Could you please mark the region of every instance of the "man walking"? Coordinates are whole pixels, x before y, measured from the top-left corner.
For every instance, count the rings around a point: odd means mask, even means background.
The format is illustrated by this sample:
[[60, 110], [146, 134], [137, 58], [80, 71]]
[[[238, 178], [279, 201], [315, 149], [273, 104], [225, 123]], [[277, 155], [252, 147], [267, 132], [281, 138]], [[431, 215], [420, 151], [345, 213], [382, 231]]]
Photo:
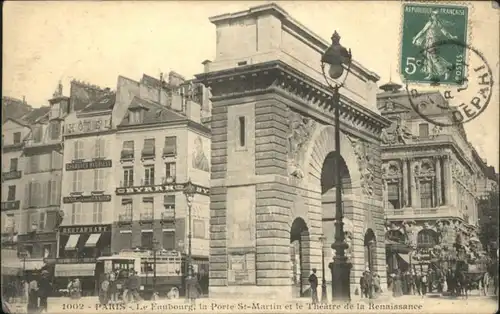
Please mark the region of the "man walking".
[[310, 284], [311, 288], [311, 293], [313, 305], [314, 304], [318, 303], [318, 295], [317, 293], [318, 279], [316, 275], [316, 268], [313, 268], [312, 270], [312, 274], [310, 275], [308, 280]]
[[[132, 270], [127, 281], [128, 294], [131, 295], [135, 303], [141, 300], [142, 300], [138, 292], [140, 284], [139, 279], [137, 276], [137, 272], [134, 270]], [[128, 296], [124, 296], [124, 298], [126, 301]]]

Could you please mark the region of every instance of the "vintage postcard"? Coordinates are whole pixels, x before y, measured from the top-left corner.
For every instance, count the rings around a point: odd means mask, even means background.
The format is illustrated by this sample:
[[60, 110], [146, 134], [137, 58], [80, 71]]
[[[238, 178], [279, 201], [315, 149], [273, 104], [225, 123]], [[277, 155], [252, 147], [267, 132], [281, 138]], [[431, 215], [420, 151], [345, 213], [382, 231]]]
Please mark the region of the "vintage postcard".
[[498, 310], [499, 148], [500, 15], [498, 1], [25, 1], [5, 1], [3, 8], [2, 162], [1, 225], [1, 302], [5, 313], [493, 313]]

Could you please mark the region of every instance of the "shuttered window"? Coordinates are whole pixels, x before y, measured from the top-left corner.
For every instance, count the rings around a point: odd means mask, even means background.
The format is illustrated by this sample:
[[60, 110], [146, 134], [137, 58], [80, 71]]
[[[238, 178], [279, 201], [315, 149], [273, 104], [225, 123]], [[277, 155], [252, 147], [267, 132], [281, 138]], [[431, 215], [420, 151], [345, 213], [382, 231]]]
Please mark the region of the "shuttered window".
[[132, 199], [123, 199], [122, 202], [122, 211], [125, 216], [127, 216], [131, 217], [132, 215], [133, 208], [133, 204]]
[[143, 184], [146, 186], [153, 185], [155, 184], [155, 170], [154, 165], [150, 165], [145, 167], [145, 173], [144, 180]]
[[123, 146], [121, 154], [121, 158], [124, 159], [133, 159], [134, 157], [134, 141], [124, 141], [123, 144]]
[[29, 173], [35, 173], [40, 171], [40, 155], [36, 155], [34, 156], [30, 156], [29, 159]]
[[82, 204], [80, 203], [76, 203], [72, 204], [71, 223], [72, 224], [81, 224], [82, 222]]
[[134, 185], [134, 171], [132, 167], [128, 168], [124, 168], [123, 173], [123, 182], [122, 186], [125, 187], [129, 187]]
[[132, 248], [132, 233], [130, 232], [128, 233], [120, 233], [120, 246], [122, 250]]
[[59, 205], [60, 203], [60, 190], [61, 188], [60, 181], [56, 180], [52, 180], [50, 181], [49, 182], [49, 205]]
[[82, 171], [74, 171], [73, 174], [73, 192], [81, 192], [83, 191], [82, 174], [83, 174]]
[[80, 140], [78, 140], [74, 142], [74, 159], [76, 160], [85, 159], [84, 156], [84, 142]]
[[45, 230], [46, 224], [46, 213], [44, 212], [40, 212], [39, 215], [38, 225], [38, 229], [41, 231]]
[[153, 232], [146, 231], [148, 232], [143, 231], [142, 233], [141, 231], [141, 247], [144, 248], [152, 249], [153, 247]]
[[94, 157], [97, 158], [104, 158], [105, 156], [105, 140], [101, 138], [97, 138], [95, 144], [95, 153]]
[[144, 146], [142, 152], [142, 157], [154, 157], [155, 155], [155, 140], [154, 138], [152, 139], [145, 139], [144, 142]]
[[163, 156], [175, 156], [176, 154], [176, 137], [165, 137], [165, 143], [163, 151]]
[[95, 169], [94, 172], [94, 178], [93, 191], [103, 191], [104, 189], [104, 178], [105, 174], [103, 169]]
[[103, 204], [99, 202], [100, 203], [94, 203], [93, 206], [93, 222], [94, 224], [98, 224], [102, 223], [103, 208]]
[[33, 183], [29, 182], [25, 185], [25, 192], [24, 207], [30, 207], [31, 205], [32, 200], [31, 197], [32, 184]]
[[149, 198], [143, 198], [143, 204], [142, 213], [148, 215], [152, 215], [153, 213], [154, 201], [152, 197], [147, 197]]
[[175, 250], [175, 231], [171, 230], [173, 231], [164, 231], [163, 234], [163, 249], [168, 250]]
[[31, 197], [31, 205], [34, 206], [39, 206], [39, 205], [41, 202], [41, 186], [39, 182], [32, 182]]
[[51, 165], [52, 165], [51, 169], [57, 170], [62, 169], [63, 165], [63, 155], [57, 152], [52, 152], [51, 157]]

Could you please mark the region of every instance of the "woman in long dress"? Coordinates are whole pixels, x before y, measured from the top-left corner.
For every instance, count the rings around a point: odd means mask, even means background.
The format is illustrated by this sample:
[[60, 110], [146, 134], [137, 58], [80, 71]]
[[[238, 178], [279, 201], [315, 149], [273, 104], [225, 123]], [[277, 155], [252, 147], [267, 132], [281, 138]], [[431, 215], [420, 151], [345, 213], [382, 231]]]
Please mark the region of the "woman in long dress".
[[403, 295], [402, 284], [402, 278], [401, 274], [399, 270], [398, 269], [394, 277], [393, 284], [393, 296], [395, 297], [399, 297]]
[[412, 42], [415, 46], [419, 46], [423, 48], [423, 53], [425, 57], [423, 64], [422, 72], [426, 75], [425, 79], [440, 78], [444, 76], [444, 80], [447, 80], [450, 72], [452, 68], [452, 64], [438, 54], [438, 49], [437, 45], [443, 36], [446, 39], [457, 39], [457, 37], [448, 32], [445, 27], [454, 25], [450, 22], [439, 18], [437, 9], [431, 13], [429, 20], [418, 34], [413, 38]]

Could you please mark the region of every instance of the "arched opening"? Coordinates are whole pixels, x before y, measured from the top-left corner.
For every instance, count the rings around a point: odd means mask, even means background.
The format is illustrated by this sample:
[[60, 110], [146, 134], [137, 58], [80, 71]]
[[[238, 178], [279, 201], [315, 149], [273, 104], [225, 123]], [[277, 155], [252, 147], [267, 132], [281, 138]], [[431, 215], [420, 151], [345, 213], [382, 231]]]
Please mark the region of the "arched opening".
[[376, 270], [376, 237], [372, 229], [368, 229], [365, 234], [364, 237], [364, 255], [365, 267], [372, 271], [372, 272]]
[[417, 238], [417, 247], [420, 248], [433, 248], [434, 246], [438, 244], [438, 233], [431, 229], [423, 229], [418, 233]]
[[290, 256], [292, 275], [292, 279], [294, 290], [294, 297], [304, 297], [308, 287], [307, 279], [311, 271], [310, 266], [310, 242], [309, 231], [306, 223], [302, 218], [298, 217], [293, 221], [290, 232]]

